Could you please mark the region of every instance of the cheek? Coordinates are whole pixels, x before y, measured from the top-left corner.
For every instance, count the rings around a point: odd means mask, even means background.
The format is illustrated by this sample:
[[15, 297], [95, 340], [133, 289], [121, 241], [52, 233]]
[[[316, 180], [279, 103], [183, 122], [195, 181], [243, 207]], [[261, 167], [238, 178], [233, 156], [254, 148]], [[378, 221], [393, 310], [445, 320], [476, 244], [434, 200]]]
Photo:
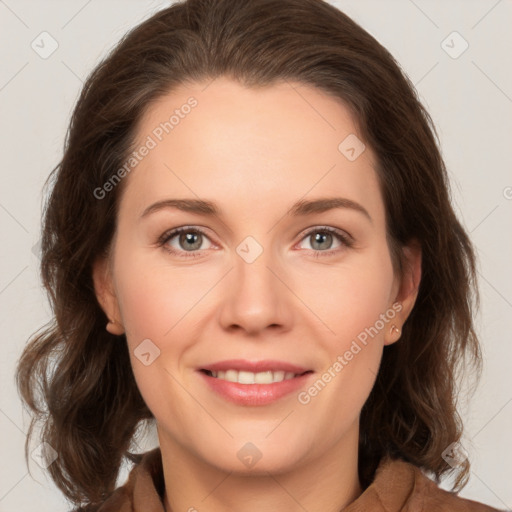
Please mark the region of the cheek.
[[321, 410], [327, 402], [336, 402], [340, 407], [332, 414], [342, 416], [349, 411], [354, 414], [358, 414], [373, 386], [378, 371], [382, 353], [384, 335], [389, 328], [396, 313], [390, 303], [394, 279], [390, 257], [381, 256], [386, 253], [380, 250], [363, 257], [354, 258], [352, 265], [348, 263], [336, 273], [327, 268], [324, 282], [329, 284], [322, 289], [312, 287], [307, 300], [329, 330], [325, 334], [316, 338], [326, 356], [323, 372], [319, 377], [320, 382], [304, 396], [304, 403], [311, 398]]
[[169, 268], [153, 265], [151, 260], [142, 250], [139, 254], [124, 250], [120, 245], [118, 253], [120, 257], [116, 263], [116, 288], [122, 320], [125, 328], [133, 372], [138, 387], [144, 400], [157, 419], [166, 414], [170, 406], [174, 414], [183, 415], [186, 398], [173, 377], [178, 375], [177, 367], [193, 338], [190, 331], [186, 332], [189, 318], [186, 313], [192, 314], [191, 310], [204, 292], [199, 283], [190, 282], [191, 273], [176, 271], [171, 272]]
[[[208, 297], [204, 297], [224, 275], [222, 269], [212, 269], [210, 273], [200, 272], [192, 267], [171, 267], [162, 262], [163, 257], [140, 250], [137, 251], [120, 242], [116, 249], [115, 272], [116, 291], [118, 298], [121, 315], [126, 334], [134, 374], [139, 388], [146, 402], [152, 411], [161, 411], [167, 407], [166, 401], [171, 396], [175, 407], [179, 408], [181, 392], [172, 376], [180, 374], [187, 355], [201, 335], [201, 319], [207, 319]], [[153, 362], [146, 366], [138, 356], [146, 351], [150, 353], [149, 360], [157, 354]], [[163, 389], [167, 390], [167, 399], [162, 394]]]
[[130, 344], [135, 344], [147, 338], [153, 339], [158, 343], [173, 336], [173, 331], [177, 331], [182, 324], [186, 324], [187, 320], [186, 316], [191, 312], [211, 285], [197, 271], [177, 268], [172, 269], [160, 263], [154, 264], [151, 258], [141, 252], [141, 254], [120, 258], [116, 268], [116, 287], [121, 313]]
[[[383, 313], [390, 307], [390, 300], [394, 281], [393, 270], [390, 258], [384, 248], [361, 255], [354, 255], [337, 267], [327, 266], [319, 266], [313, 273], [309, 272], [298, 277], [299, 289], [299, 296], [304, 297], [304, 301], [322, 322], [327, 330], [325, 340], [330, 340], [331, 350], [341, 350], [361, 333], [372, 327]], [[380, 322], [381, 328], [379, 334], [384, 335]]]

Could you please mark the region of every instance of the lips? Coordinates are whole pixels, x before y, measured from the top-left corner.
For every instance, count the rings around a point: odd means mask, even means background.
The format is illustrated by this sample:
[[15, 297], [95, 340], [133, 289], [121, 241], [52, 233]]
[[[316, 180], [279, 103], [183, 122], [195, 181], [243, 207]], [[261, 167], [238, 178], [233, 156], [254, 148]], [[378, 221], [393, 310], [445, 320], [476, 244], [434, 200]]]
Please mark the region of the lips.
[[236, 360], [228, 360], [215, 363], [199, 368], [198, 372], [211, 390], [225, 399], [238, 405], [251, 406], [260, 406], [269, 404], [297, 391], [313, 378], [313, 371], [304, 367], [281, 361], [269, 360], [253, 362], [241, 359]]
[[314, 377], [314, 372], [306, 372], [297, 376], [277, 382], [263, 383], [256, 383], [251, 384], [247, 383], [233, 382], [211, 376], [208, 371], [197, 371], [198, 374], [209, 389], [222, 398], [237, 405], [246, 406], [262, 406], [270, 404], [298, 392], [305, 387]]

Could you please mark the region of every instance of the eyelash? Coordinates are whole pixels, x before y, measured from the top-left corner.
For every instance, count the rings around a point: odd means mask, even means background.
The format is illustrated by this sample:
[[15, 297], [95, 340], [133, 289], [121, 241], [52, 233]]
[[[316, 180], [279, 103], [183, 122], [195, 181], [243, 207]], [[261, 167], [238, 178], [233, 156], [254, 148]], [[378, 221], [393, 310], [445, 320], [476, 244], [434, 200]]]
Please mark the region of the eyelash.
[[[167, 245], [168, 242], [177, 235], [184, 233], [198, 233], [208, 238], [207, 234], [199, 228], [184, 226], [166, 232], [162, 234], [158, 241], [158, 245], [164, 248], [169, 253], [181, 258], [193, 258], [199, 256], [201, 251], [178, 251]], [[354, 244], [352, 239], [337, 229], [326, 226], [319, 227], [315, 227], [303, 234], [301, 241], [307, 237], [314, 233], [328, 233], [333, 235], [347, 248], [351, 248]], [[312, 249], [315, 258], [326, 257], [339, 252], [344, 248], [339, 248], [321, 251]]]

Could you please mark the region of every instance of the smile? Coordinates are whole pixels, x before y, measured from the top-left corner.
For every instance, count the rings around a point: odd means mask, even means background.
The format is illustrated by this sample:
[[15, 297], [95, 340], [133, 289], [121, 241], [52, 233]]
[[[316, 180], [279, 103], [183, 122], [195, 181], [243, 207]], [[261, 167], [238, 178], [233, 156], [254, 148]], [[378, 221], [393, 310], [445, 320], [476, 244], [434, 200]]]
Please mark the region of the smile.
[[250, 361], [239, 359], [231, 359], [200, 367], [196, 370], [209, 390], [223, 399], [240, 406], [261, 406], [268, 405], [295, 393], [308, 384], [314, 377], [315, 372], [304, 367], [282, 361], [271, 360], [257, 361]]

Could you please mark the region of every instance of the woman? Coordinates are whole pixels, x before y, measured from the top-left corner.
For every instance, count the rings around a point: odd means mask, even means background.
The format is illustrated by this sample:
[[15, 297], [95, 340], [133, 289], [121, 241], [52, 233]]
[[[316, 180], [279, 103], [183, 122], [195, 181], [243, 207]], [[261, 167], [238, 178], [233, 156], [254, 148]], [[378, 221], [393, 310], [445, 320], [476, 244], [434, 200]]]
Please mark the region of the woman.
[[[469, 476], [469, 463], [459, 442], [463, 431], [456, 407], [455, 378], [460, 362], [479, 368], [480, 351], [472, 320], [476, 261], [471, 243], [451, 208], [446, 172], [434, 135], [432, 121], [393, 58], [375, 39], [333, 6], [316, 0], [189, 0], [162, 10], [129, 33], [86, 81], [71, 120], [64, 157], [55, 170], [44, 221], [42, 272], [54, 309], [54, 323], [30, 342], [20, 360], [17, 377], [20, 390], [36, 419], [45, 419], [42, 433], [52, 478], [74, 506], [93, 511], [264, 510], [297, 511], [494, 510], [438, 488], [442, 476], [455, 476], [454, 490], [460, 490]], [[139, 457], [130, 452], [137, 428], [153, 420], [156, 425], [160, 447]], [[127, 459], [137, 463], [126, 484], [115, 489], [120, 464]]]

